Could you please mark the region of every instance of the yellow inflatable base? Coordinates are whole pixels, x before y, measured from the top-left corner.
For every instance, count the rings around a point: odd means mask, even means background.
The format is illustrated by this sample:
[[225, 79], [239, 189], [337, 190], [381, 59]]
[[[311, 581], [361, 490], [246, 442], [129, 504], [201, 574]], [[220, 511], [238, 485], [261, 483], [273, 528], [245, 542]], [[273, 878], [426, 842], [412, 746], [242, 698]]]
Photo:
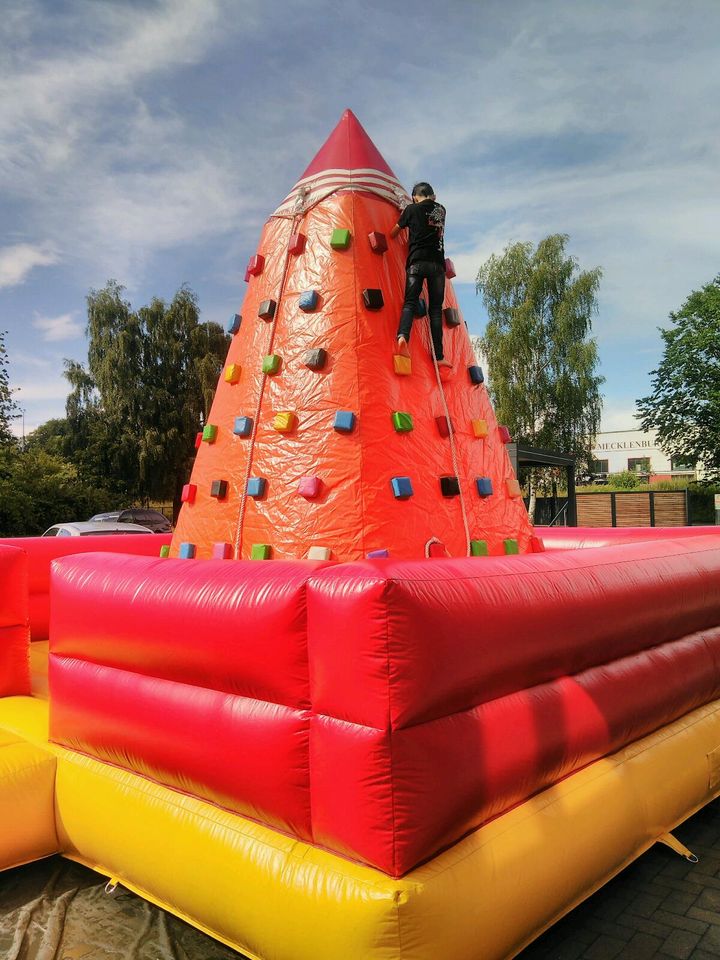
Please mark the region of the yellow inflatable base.
[[47, 751], [26, 742], [16, 734], [0, 729], [0, 870], [41, 858], [56, 852], [58, 848], [53, 802], [56, 760]]
[[[60, 849], [67, 855], [107, 875], [257, 960], [499, 960], [513, 956], [547, 927], [600, 886], [672, 828], [720, 792], [720, 701], [716, 701], [604, 760], [600, 760], [493, 821], [399, 881], [317, 849], [128, 772], [64, 750], [57, 750], [56, 817]], [[24, 697], [0, 701], [0, 726], [35, 739], [42, 735], [44, 704]]]

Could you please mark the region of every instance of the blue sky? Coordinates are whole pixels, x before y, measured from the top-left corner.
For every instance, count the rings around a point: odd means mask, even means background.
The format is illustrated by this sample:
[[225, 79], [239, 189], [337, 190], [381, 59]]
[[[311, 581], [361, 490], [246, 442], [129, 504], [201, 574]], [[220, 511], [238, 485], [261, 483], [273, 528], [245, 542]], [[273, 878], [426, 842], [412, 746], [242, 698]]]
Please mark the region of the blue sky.
[[344, 3], [237, 0], [3, 0], [0, 30], [0, 329], [7, 330], [11, 382], [25, 411], [25, 430], [63, 412], [67, 388], [62, 376], [62, 358], [86, 359], [84, 295], [111, 277], [123, 282], [135, 307], [158, 295], [169, 299], [183, 281], [197, 291], [204, 318], [224, 322], [244, 297], [243, 272], [265, 219], [289, 190], [346, 108], [352, 108], [402, 182], [428, 179], [448, 209], [447, 248], [459, 271], [458, 293], [471, 333], [482, 333], [485, 317], [473, 283], [479, 264], [513, 240], [532, 240], [558, 231], [570, 234], [570, 249], [583, 267], [603, 267], [599, 314], [594, 323], [606, 383], [604, 428], [618, 429], [631, 424], [635, 399], [650, 391], [649, 373], [660, 357], [659, 327], [688, 294], [720, 273], [720, 4], [715, 0], [636, 0], [631, 4], [614, 0], [470, 0]]

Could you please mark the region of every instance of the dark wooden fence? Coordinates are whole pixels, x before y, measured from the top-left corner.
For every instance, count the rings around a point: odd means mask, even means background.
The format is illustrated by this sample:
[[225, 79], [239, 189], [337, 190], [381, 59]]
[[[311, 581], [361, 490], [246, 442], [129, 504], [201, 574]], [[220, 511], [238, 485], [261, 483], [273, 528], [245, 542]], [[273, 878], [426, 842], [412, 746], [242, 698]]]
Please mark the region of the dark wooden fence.
[[[577, 525], [589, 527], [609, 527], [652, 526], [663, 527], [684, 526], [696, 523], [714, 523], [714, 517], [707, 518], [700, 508], [706, 505], [701, 497], [689, 497], [687, 491], [624, 492], [599, 491], [595, 493], [580, 493], [576, 494]], [[567, 497], [544, 497], [536, 500], [535, 524], [540, 525], [566, 525], [566, 515], [563, 509], [567, 503]], [[712, 501], [712, 497], [705, 494], [705, 499]]]

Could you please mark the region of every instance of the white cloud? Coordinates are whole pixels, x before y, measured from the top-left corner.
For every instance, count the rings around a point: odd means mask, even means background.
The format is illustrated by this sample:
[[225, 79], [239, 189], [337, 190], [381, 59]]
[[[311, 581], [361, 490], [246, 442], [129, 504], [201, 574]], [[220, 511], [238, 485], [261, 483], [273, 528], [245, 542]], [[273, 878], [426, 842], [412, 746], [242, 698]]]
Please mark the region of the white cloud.
[[83, 331], [82, 322], [77, 318], [76, 314], [71, 312], [54, 317], [38, 316], [32, 321], [32, 326], [41, 331], [44, 340], [48, 342], [56, 342], [76, 338], [82, 335]]
[[45, 266], [58, 263], [58, 256], [45, 246], [23, 243], [0, 248], [0, 288], [18, 285], [24, 281], [32, 269], [38, 266]]

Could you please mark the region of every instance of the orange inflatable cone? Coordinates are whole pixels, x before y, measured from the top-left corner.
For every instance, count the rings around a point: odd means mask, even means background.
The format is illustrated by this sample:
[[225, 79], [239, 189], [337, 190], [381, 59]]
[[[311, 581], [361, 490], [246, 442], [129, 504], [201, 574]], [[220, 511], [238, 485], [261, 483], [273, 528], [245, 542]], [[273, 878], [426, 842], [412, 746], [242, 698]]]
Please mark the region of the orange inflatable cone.
[[347, 110], [323, 147], [267, 223], [247, 270], [249, 289], [240, 313], [230, 323], [233, 338], [184, 499], [171, 549], [171, 556], [272, 559], [310, 558], [346, 561], [372, 556], [408, 557], [499, 554], [531, 551], [532, 530], [505, 447], [510, 437], [497, 423], [449, 281], [446, 286], [444, 348], [452, 368], [438, 368], [433, 359], [427, 317], [416, 319], [408, 357], [398, 352], [395, 338], [404, 296], [406, 242], [388, 237], [408, 196], [352, 112]]

